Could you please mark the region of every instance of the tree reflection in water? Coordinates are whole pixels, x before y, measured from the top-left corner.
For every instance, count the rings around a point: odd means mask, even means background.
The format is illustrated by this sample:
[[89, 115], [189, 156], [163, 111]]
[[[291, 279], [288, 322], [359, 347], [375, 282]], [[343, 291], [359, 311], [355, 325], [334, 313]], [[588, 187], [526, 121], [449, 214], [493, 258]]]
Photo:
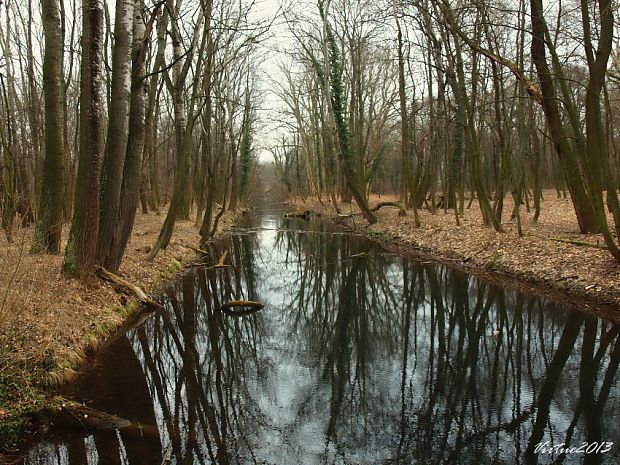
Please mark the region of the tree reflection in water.
[[[616, 373], [620, 359], [620, 345], [617, 327], [543, 300], [496, 287], [439, 265], [425, 264], [387, 254], [356, 236], [331, 233], [324, 224], [265, 217], [261, 229], [249, 229], [211, 247], [214, 262], [227, 250], [231, 267], [216, 269], [196, 268], [166, 290], [166, 309], [98, 354], [93, 371], [76, 385], [74, 395], [89, 405], [132, 420], [133, 426], [112, 434], [58, 431], [28, 452], [27, 464], [160, 464], [168, 458], [175, 464], [327, 464], [380, 463], [471, 464], [620, 463], [618, 444], [602, 455], [542, 454], [535, 447], [540, 443], [577, 445], [615, 440], [619, 435], [616, 417], [620, 395]], [[258, 300], [267, 305], [262, 312], [242, 317], [225, 316], [218, 309], [223, 302], [240, 299]]]

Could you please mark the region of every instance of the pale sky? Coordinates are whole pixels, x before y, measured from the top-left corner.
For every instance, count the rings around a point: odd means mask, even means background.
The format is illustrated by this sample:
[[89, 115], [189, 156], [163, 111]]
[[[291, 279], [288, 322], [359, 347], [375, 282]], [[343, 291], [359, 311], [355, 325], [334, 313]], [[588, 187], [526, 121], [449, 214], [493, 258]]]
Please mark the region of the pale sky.
[[254, 9], [256, 19], [268, 19], [275, 18], [268, 38], [261, 46], [261, 54], [265, 57], [260, 66], [261, 71], [260, 82], [264, 93], [263, 100], [259, 114], [261, 128], [256, 134], [255, 143], [260, 161], [268, 162], [273, 160], [272, 154], [266, 149], [260, 147], [268, 147], [274, 145], [280, 137], [281, 131], [277, 128], [275, 123], [269, 121], [283, 104], [273, 91], [274, 83], [281, 78], [278, 62], [281, 57], [280, 50], [289, 43], [287, 26], [283, 22], [283, 16], [279, 14], [282, 0], [258, 0]]

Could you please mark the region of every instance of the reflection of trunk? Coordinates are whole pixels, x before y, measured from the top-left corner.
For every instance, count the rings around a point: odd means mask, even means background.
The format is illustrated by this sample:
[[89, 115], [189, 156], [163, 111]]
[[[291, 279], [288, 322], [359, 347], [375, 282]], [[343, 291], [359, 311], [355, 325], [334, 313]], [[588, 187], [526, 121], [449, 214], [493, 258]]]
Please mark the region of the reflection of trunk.
[[[129, 464], [140, 463], [161, 462], [161, 456], [155, 458], [152, 454], [161, 454], [160, 436], [157, 426], [153, 403], [149, 390], [145, 374], [128, 338], [122, 336], [96, 358], [96, 365], [103, 367], [74, 388], [79, 399], [82, 394], [97, 400], [87, 406], [131, 420], [135, 424], [145, 425], [145, 438], [136, 437], [131, 431], [120, 433]], [[95, 437], [100, 463], [122, 463], [119, 448], [119, 442], [116, 435], [95, 435]]]
[[[594, 362], [594, 352], [597, 336], [597, 320], [590, 318], [585, 321], [579, 377], [580, 397], [580, 403], [582, 407], [585, 421], [586, 439], [589, 443], [600, 442], [602, 438], [602, 425], [601, 412], [594, 396], [594, 392], [599, 364]], [[601, 462], [601, 454], [589, 454], [585, 456], [584, 464], [593, 464]]]
[[[172, 446], [173, 454], [180, 456], [182, 448], [179, 431], [179, 425], [175, 424], [166, 396], [165, 383], [167, 381], [165, 372], [160, 372], [149, 347], [147, 336], [144, 326], [138, 329], [137, 334], [143, 354], [145, 367], [150, 378], [152, 385], [155, 390], [166, 428]], [[155, 352], [158, 350], [155, 347]]]
[[[211, 272], [210, 277], [211, 287], [210, 294], [215, 297], [213, 301], [214, 305], [213, 308], [207, 303], [208, 319], [208, 336], [211, 354], [215, 365], [215, 378], [211, 383], [216, 392], [216, 401], [220, 412], [219, 425], [212, 421], [210, 425], [217, 447], [217, 464], [225, 464], [229, 462], [227, 442], [228, 430], [228, 411], [223, 390], [223, 386], [226, 381], [223, 377], [224, 371], [223, 356], [221, 348], [221, 322], [222, 314], [215, 309], [215, 305], [220, 306], [216, 296], [217, 286], [212, 279], [214, 275]], [[228, 354], [232, 357], [234, 349]]]
[[535, 448], [541, 441], [543, 437], [545, 428], [549, 421], [550, 409], [553, 396], [568, 358], [573, 350], [577, 338], [583, 321], [583, 316], [574, 311], [568, 318], [566, 323], [556, 351], [547, 369], [545, 379], [536, 401], [537, 413], [535, 421], [525, 454], [525, 463], [530, 464], [536, 464], [538, 461], [538, 456], [535, 452]]
[[[410, 350], [411, 314], [415, 300], [413, 284], [415, 280], [409, 277], [412, 268], [407, 261], [403, 261], [403, 280], [404, 284], [403, 297], [405, 301], [403, 320], [403, 338], [401, 384], [400, 388], [401, 398], [400, 427], [400, 434], [397, 457], [399, 458], [399, 464], [405, 446], [406, 438], [410, 424], [407, 413], [408, 362], [410, 355]], [[417, 349], [414, 345], [414, 351]]]
[[344, 265], [342, 269], [342, 279], [338, 302], [337, 316], [334, 325], [334, 332], [331, 349], [324, 372], [325, 375], [329, 375], [332, 391], [330, 402], [330, 415], [327, 430], [327, 437], [337, 442], [337, 423], [340, 416], [345, 391], [345, 387], [350, 375], [348, 366], [351, 353], [349, 348], [351, 325], [354, 318], [353, 312], [357, 309], [356, 294], [356, 282], [359, 272], [359, 260], [356, 260], [348, 274]]
[[620, 337], [616, 336], [616, 341], [611, 357], [601, 388], [597, 402], [598, 408], [602, 411], [606, 403], [612, 388], [614, 384], [614, 380], [620, 364]]

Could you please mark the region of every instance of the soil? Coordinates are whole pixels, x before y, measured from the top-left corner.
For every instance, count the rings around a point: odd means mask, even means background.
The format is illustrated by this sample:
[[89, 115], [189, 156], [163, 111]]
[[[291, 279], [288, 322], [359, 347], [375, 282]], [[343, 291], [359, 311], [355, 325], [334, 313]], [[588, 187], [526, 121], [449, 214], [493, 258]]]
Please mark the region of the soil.
[[[32, 228], [16, 230], [12, 244], [5, 238], [0, 239], [0, 449], [12, 446], [24, 419], [33, 412], [44, 407], [55, 387], [74, 379], [78, 368], [87, 353], [98, 346], [106, 336], [110, 335], [132, 314], [139, 308], [131, 297], [118, 292], [111, 284], [100, 280], [87, 284], [77, 280], [67, 278], [60, 273], [62, 255], [29, 255], [33, 232]], [[195, 248], [199, 242], [198, 230], [193, 221], [177, 221], [170, 244], [151, 263], [145, 259], [157, 237], [166, 214], [165, 210], [160, 213], [138, 214], [133, 232], [119, 274], [128, 281], [140, 287], [147, 293], [154, 293], [162, 282], [171, 277], [196, 256]], [[219, 222], [218, 236], [226, 232], [236, 221], [236, 213], [226, 213]], [[64, 225], [62, 251], [66, 242], [69, 226]]]
[[[545, 191], [538, 222], [532, 222], [534, 213], [521, 206], [523, 236], [519, 237], [516, 222], [510, 218], [513, 207], [512, 199], [505, 198], [503, 233], [496, 232], [493, 228], [484, 226], [478, 204], [474, 201], [459, 219], [461, 224], [457, 225], [453, 210], [438, 210], [433, 214], [426, 209], [419, 209], [421, 227], [416, 228], [412, 212], [408, 209], [405, 216], [399, 216], [399, 208], [385, 207], [376, 212], [378, 220], [374, 225], [368, 225], [355, 204], [339, 204], [342, 215], [337, 215], [328, 199], [309, 198], [304, 200], [295, 197], [289, 201], [291, 207], [300, 211], [311, 210], [341, 224], [350, 230], [355, 230], [379, 241], [392, 250], [442, 262], [499, 283], [560, 300], [589, 313], [593, 313], [620, 323], [620, 264], [610, 255], [600, 234], [580, 234], [571, 200], [557, 197], [556, 191]], [[369, 200], [371, 208], [381, 202], [399, 200], [394, 196], [372, 195]]]

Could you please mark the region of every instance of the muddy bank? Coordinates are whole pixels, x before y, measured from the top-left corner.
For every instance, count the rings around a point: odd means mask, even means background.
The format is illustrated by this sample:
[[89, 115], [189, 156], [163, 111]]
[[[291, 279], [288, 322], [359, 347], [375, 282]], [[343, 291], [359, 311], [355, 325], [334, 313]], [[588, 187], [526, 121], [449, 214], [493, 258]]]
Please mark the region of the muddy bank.
[[[521, 211], [524, 235], [519, 237], [516, 224], [510, 217], [513, 207], [512, 203], [506, 198], [503, 225], [507, 232], [500, 233], [483, 226], [481, 215], [476, 202], [465, 213], [457, 226], [453, 211], [438, 210], [434, 215], [424, 209], [420, 211], [421, 227], [416, 229], [411, 211], [402, 217], [398, 208], [385, 207], [377, 212], [378, 222], [370, 227], [364, 220], [355, 204], [339, 204], [343, 215], [336, 215], [328, 199], [309, 198], [305, 200], [294, 198], [288, 201], [290, 208], [300, 211], [310, 210], [342, 225], [348, 230], [364, 234], [380, 242], [395, 252], [419, 256], [422, 260], [437, 260], [500, 284], [546, 295], [620, 323], [620, 267], [608, 251], [603, 248], [604, 242], [600, 235], [579, 233], [571, 201], [564, 199], [558, 199], [555, 192], [546, 191], [538, 223], [532, 222], [533, 212], [527, 212], [524, 206]], [[397, 200], [389, 196], [371, 196], [370, 207], [383, 202]]]

